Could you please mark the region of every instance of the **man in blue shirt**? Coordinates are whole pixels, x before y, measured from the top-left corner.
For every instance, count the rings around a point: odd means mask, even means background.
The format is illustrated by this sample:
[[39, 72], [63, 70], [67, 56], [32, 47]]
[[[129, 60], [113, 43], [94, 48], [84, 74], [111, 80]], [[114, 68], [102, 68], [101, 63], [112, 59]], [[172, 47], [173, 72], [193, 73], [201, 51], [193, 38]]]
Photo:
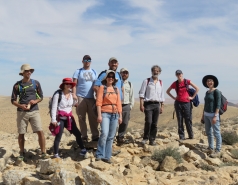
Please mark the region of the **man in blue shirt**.
[[78, 69], [74, 72], [73, 77], [73, 81], [77, 84], [73, 89], [73, 97], [78, 100], [78, 105], [76, 109], [79, 121], [79, 124], [82, 136], [82, 139], [87, 142], [88, 140], [87, 129], [86, 118], [86, 114], [88, 114], [88, 118], [91, 131], [92, 135], [92, 141], [97, 141], [99, 137], [99, 132], [98, 127], [97, 118], [92, 108], [94, 106], [95, 102], [93, 86], [94, 81], [97, 79], [97, 75], [96, 71], [91, 68], [90, 69], [91, 62], [91, 58], [88, 54], [83, 57], [82, 64], [83, 62], [83, 68]]
[[[118, 61], [115, 57], [111, 57], [109, 60], [108, 64], [109, 66], [109, 70], [111, 70], [115, 71], [116, 76], [115, 76], [118, 80], [116, 84], [116, 88], [117, 86], [120, 92], [121, 100], [123, 100], [123, 82], [121, 76], [119, 72], [116, 72], [118, 65], [119, 65]], [[102, 78], [103, 80], [106, 74], [106, 70], [104, 71], [102, 71], [99, 75], [97, 80], [95, 81], [94, 86], [94, 90], [96, 93], [98, 89], [102, 84], [101, 85]]]

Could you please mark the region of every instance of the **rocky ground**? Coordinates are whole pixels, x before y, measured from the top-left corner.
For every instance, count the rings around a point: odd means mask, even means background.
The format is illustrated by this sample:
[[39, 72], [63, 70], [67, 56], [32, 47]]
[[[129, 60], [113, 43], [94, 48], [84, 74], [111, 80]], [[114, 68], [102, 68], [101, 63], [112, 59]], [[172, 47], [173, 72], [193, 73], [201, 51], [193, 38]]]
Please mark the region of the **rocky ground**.
[[[89, 151], [85, 158], [81, 158], [79, 155], [80, 150], [75, 142], [75, 138], [65, 131], [60, 146], [60, 153], [61, 159], [52, 159], [53, 150], [52, 147], [54, 137], [49, 134], [46, 137], [46, 143], [47, 151], [51, 158], [47, 159], [41, 159], [40, 152], [38, 146], [37, 135], [33, 134], [27, 134], [25, 138], [26, 142], [26, 161], [17, 161], [18, 151], [17, 135], [4, 132], [0, 132], [0, 184], [13, 185], [79, 185], [83, 184], [88, 185], [160, 185], [178, 184], [182, 185], [199, 184], [229, 184], [238, 185], [238, 156], [234, 151], [238, 150], [238, 144], [229, 145], [223, 144], [220, 158], [210, 158], [207, 153], [203, 152], [203, 149], [207, 148], [207, 138], [204, 134], [202, 125], [196, 124], [194, 127], [195, 139], [187, 139], [181, 142], [177, 141], [177, 127], [166, 127], [157, 134], [156, 142], [157, 146], [143, 145], [139, 142], [142, 140], [142, 129], [131, 128], [126, 136], [130, 144], [119, 146], [114, 142], [112, 150], [121, 152], [117, 155], [112, 157], [112, 165], [101, 161], [96, 161], [94, 156], [97, 143], [91, 142], [86, 144]], [[238, 135], [238, 117], [224, 120], [221, 125], [222, 132], [226, 131], [230, 133], [232, 137]], [[173, 156], [170, 151], [176, 151]], [[163, 157], [160, 152], [165, 152]]]

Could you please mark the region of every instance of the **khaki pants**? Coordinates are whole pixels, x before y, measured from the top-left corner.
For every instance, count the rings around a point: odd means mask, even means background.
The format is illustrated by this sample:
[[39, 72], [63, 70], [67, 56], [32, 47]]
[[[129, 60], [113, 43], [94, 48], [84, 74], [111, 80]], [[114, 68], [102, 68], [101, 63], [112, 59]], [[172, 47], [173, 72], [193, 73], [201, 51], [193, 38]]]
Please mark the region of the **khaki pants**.
[[18, 133], [21, 134], [25, 134], [27, 131], [28, 123], [30, 122], [32, 129], [34, 133], [38, 131], [42, 131], [43, 130], [42, 127], [40, 115], [38, 110], [34, 110], [36, 111], [29, 112], [21, 111], [17, 111], [17, 121]]
[[92, 136], [92, 140], [97, 139], [99, 136], [99, 132], [98, 127], [97, 118], [95, 114], [92, 109], [94, 104], [95, 104], [95, 99], [91, 98], [86, 98], [78, 97], [78, 105], [76, 109], [76, 110], [78, 117], [80, 129], [82, 135], [82, 139], [84, 139], [88, 138], [87, 133], [86, 115], [87, 112], [88, 116], [89, 124], [91, 130]]

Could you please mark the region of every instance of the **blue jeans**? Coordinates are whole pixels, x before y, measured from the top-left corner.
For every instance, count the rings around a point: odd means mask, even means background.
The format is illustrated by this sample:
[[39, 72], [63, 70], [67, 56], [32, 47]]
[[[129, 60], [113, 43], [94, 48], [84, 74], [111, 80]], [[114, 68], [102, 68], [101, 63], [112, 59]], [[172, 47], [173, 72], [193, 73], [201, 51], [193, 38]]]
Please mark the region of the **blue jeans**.
[[214, 125], [212, 122], [213, 117], [205, 116], [204, 117], [205, 127], [206, 133], [208, 138], [209, 148], [214, 149], [214, 146], [213, 141], [214, 143], [213, 135], [213, 133], [216, 139], [216, 151], [220, 151], [221, 149], [222, 139], [220, 129], [220, 122], [218, 119]]
[[119, 116], [118, 114], [108, 113], [102, 113], [102, 114], [101, 133], [99, 139], [97, 148], [96, 155], [97, 158], [108, 159], [108, 161], [111, 157], [112, 153], [112, 146], [114, 138], [118, 124], [118, 120]]

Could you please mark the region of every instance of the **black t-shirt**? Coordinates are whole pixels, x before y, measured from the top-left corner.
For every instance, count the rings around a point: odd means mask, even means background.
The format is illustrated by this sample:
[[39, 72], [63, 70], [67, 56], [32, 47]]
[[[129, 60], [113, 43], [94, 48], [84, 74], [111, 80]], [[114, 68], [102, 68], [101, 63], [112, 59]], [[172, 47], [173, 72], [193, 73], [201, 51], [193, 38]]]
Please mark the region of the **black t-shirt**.
[[[33, 83], [32, 85], [32, 78], [29, 82], [25, 82], [19, 81], [14, 84], [11, 98], [11, 102], [16, 101], [17, 101], [17, 96], [19, 100], [19, 104], [27, 104], [32, 100], [36, 100], [37, 98], [36, 92], [38, 94], [41, 99], [43, 99], [43, 93], [40, 84], [36, 79], [35, 82], [35, 88]], [[28, 111], [32, 112], [31, 111], [39, 110], [38, 105], [39, 104], [34, 104], [33, 106], [32, 104], [30, 110], [24, 110], [28, 112]], [[20, 85], [22, 90], [20, 95], [19, 89], [19, 85]], [[23, 111], [22, 109], [18, 107], [17, 110], [18, 111]], [[24, 89], [25, 86], [30, 86], [28, 87]]]

